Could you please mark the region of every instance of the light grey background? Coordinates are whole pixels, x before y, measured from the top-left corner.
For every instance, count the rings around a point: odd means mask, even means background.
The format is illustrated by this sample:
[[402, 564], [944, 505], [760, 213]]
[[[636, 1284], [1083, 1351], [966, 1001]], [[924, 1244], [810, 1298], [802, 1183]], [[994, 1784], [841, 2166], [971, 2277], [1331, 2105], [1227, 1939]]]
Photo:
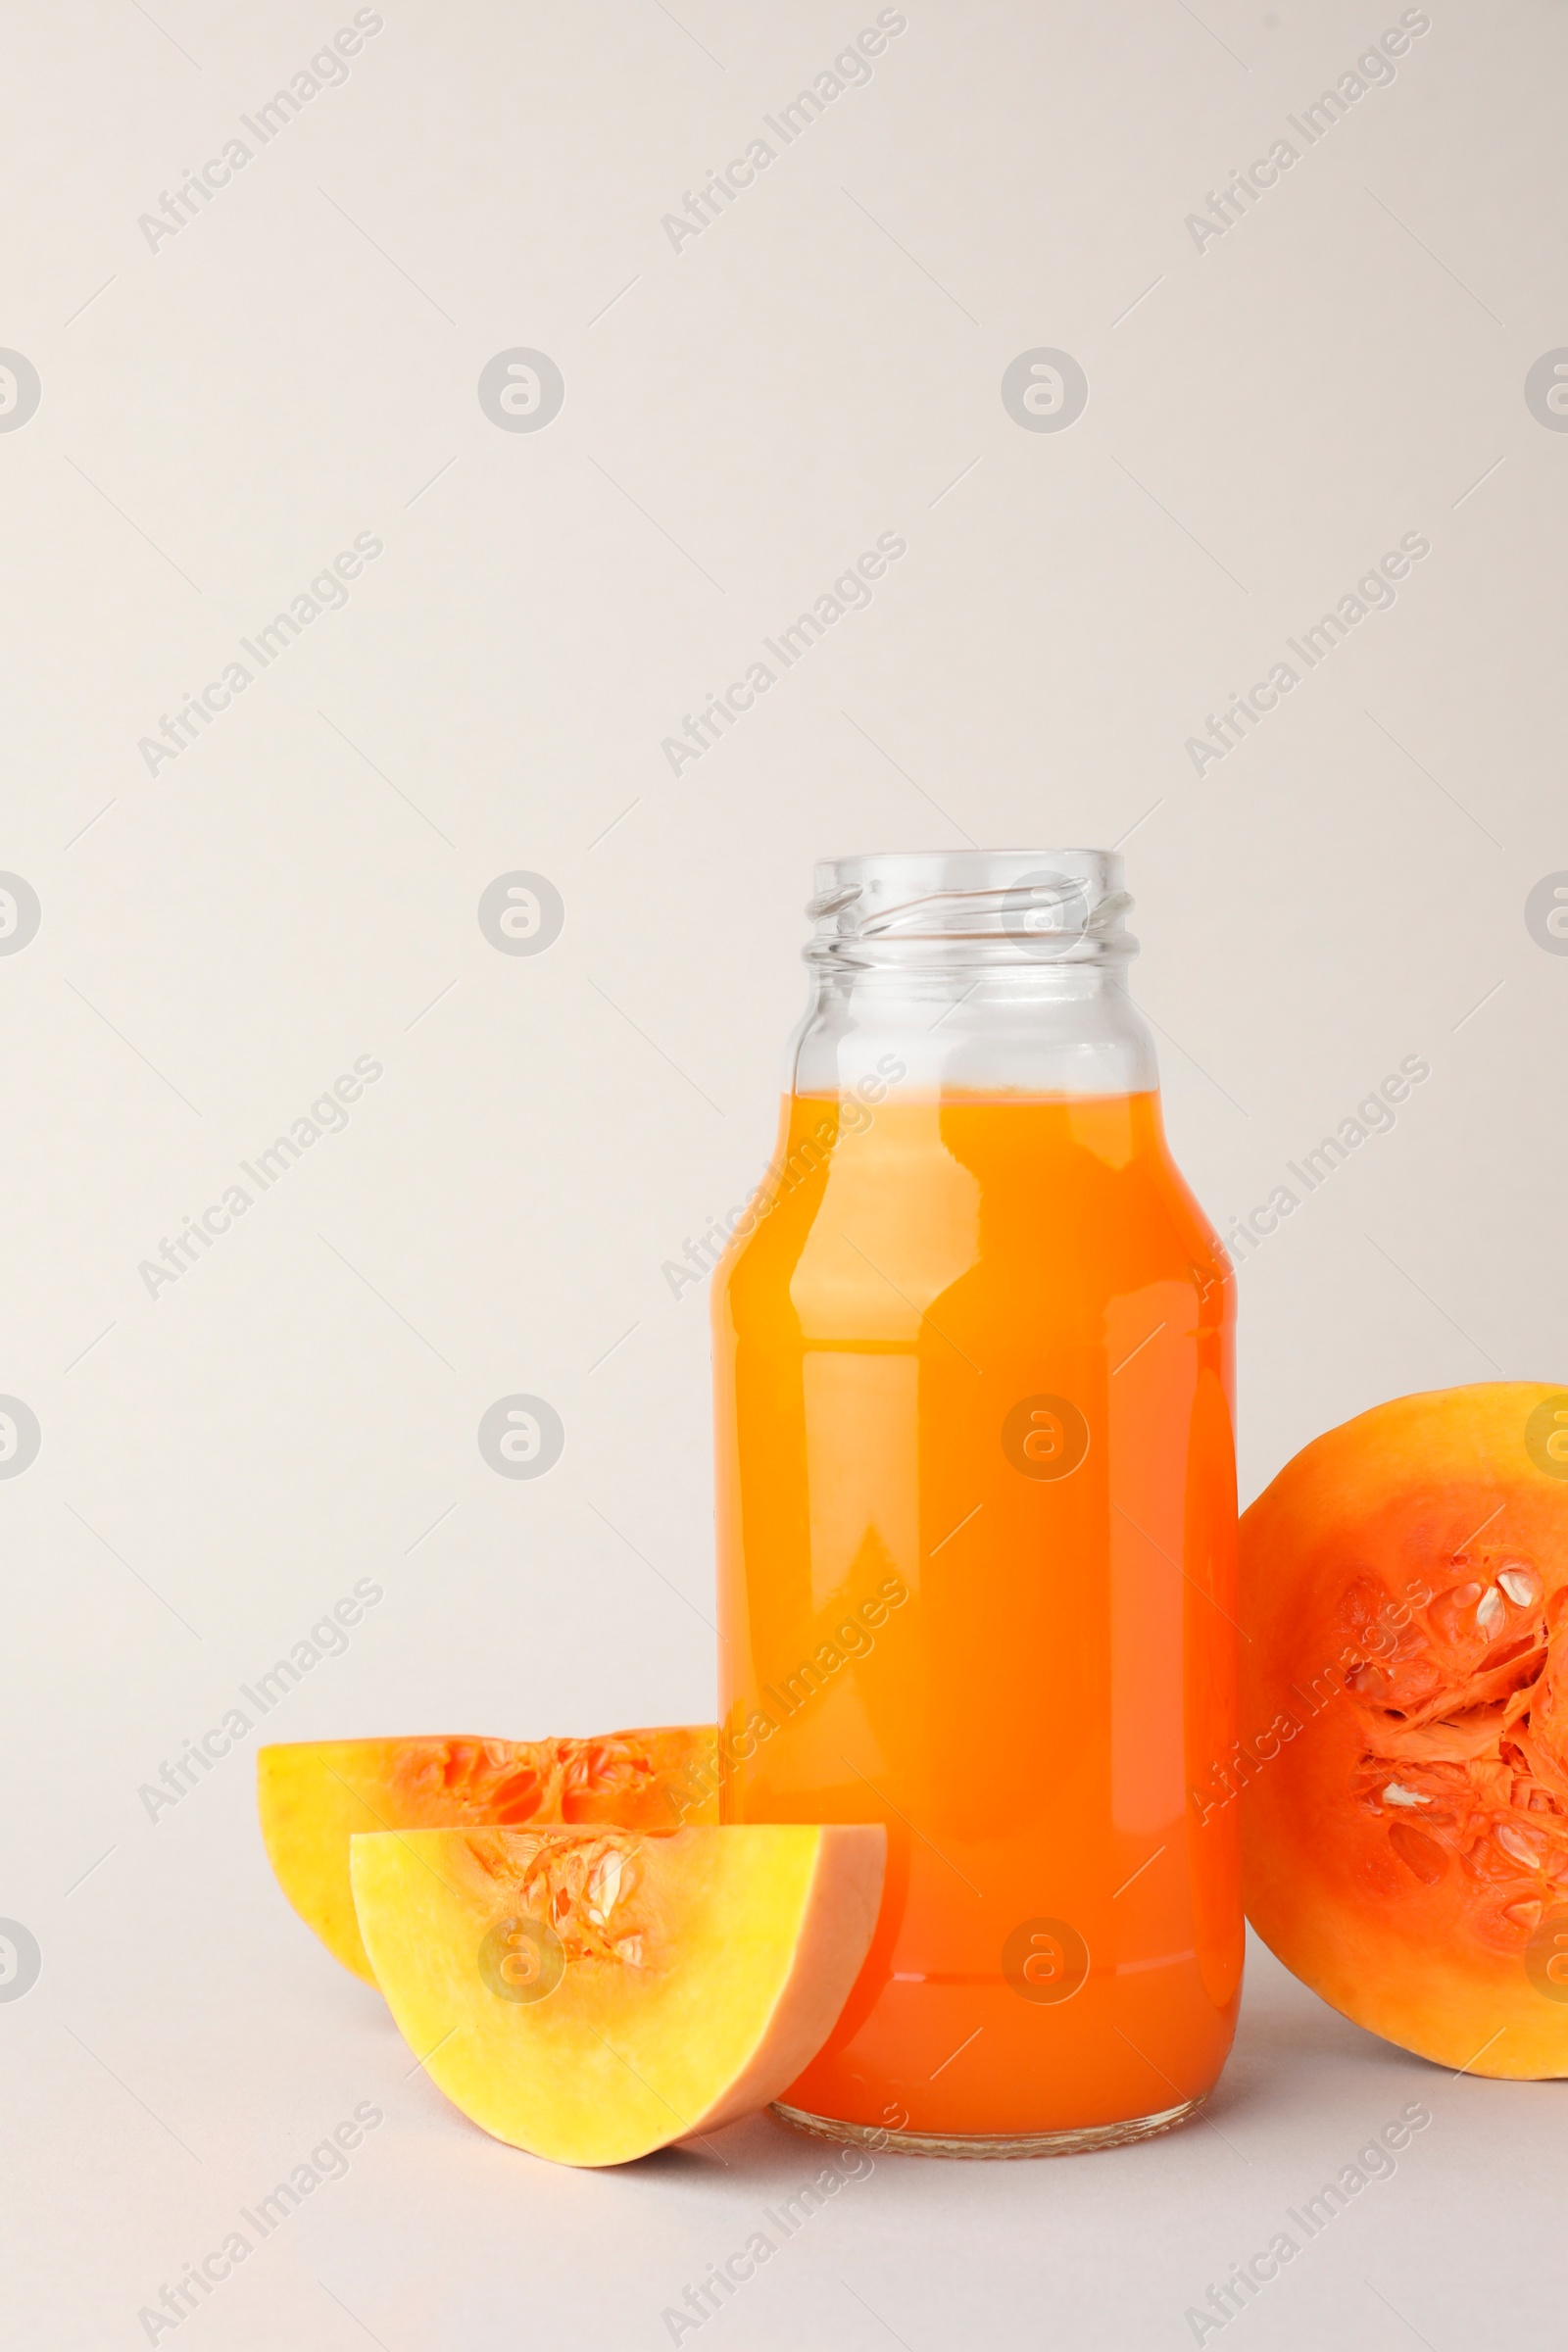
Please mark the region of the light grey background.
[[[1568, 963], [1526, 929], [1526, 895], [1568, 861], [1558, 733], [1567, 439], [1526, 407], [1526, 371], [1568, 340], [1561, 147], [1568, 16], [1558, 0], [1433, 0], [1430, 30], [1311, 148], [1287, 125], [1401, 16], [1362, 0], [910, 3], [872, 74], [787, 147], [762, 125], [877, 17], [874, 6], [384, 1], [381, 30], [264, 149], [240, 127], [354, 12], [80, 0], [8, 15], [3, 343], [38, 370], [38, 412], [0, 440], [6, 692], [0, 863], [38, 894], [38, 934], [0, 964], [6, 1138], [0, 1387], [38, 1415], [39, 1458], [1, 1487], [6, 1838], [0, 1907], [39, 1939], [39, 1983], [5, 2004], [7, 2317], [30, 2346], [140, 2344], [137, 2312], [364, 2098], [385, 2127], [184, 2328], [225, 2352], [667, 2343], [660, 2312], [818, 2162], [765, 2122], [621, 2176], [572, 2177], [484, 2141], [418, 2078], [370, 1995], [331, 1968], [270, 1887], [252, 1820], [250, 1739], [155, 1822], [137, 1791], [364, 1576], [384, 1595], [267, 1720], [273, 1739], [422, 1728], [526, 1735], [710, 1714], [713, 1681], [706, 1315], [661, 1269], [748, 1192], [769, 1150], [812, 859], [858, 849], [1068, 841], [1125, 845], [1176, 1152], [1217, 1226], [1250, 1210], [1407, 1055], [1430, 1080], [1243, 1264], [1244, 1494], [1316, 1431], [1390, 1394], [1499, 1375], [1563, 1379], [1563, 1008]], [[1345, 2026], [1263, 1960], [1210, 2129], [1083, 2163], [968, 2169], [882, 2160], [701, 2335], [716, 2347], [1190, 2343], [1184, 2312], [1412, 2097], [1435, 2117], [1399, 2165], [1225, 2332], [1258, 2346], [1497, 2342], [1561, 2309], [1561, 2090], [1451, 2082]], [[675, 775], [661, 745], [884, 532], [907, 554], [719, 743]], [[1409, 532], [1432, 553], [1239, 747], [1198, 773], [1187, 742]], [[363, 532], [384, 551], [191, 746], [151, 773], [137, 744]], [[384, 1072], [229, 1233], [154, 1298], [137, 1269], [363, 1055]], [[514, 1393], [549, 1400], [566, 1440], [547, 1477], [498, 1478], [478, 1450], [480, 1414]], [[1073, 355], [1091, 390], [1069, 430], [1022, 431], [1000, 393], [1008, 363], [1040, 346]], [[478, 925], [480, 893], [516, 869], [555, 884], [565, 925], [541, 955], [499, 954]], [[557, 363], [565, 403], [542, 431], [499, 430], [478, 401], [480, 370], [519, 346]], [[759, 134], [782, 151], [729, 211], [676, 251], [662, 218]], [[1281, 135], [1305, 151], [1243, 220], [1200, 249], [1186, 217]], [[150, 243], [138, 220], [238, 131], [254, 157], [179, 233]]]

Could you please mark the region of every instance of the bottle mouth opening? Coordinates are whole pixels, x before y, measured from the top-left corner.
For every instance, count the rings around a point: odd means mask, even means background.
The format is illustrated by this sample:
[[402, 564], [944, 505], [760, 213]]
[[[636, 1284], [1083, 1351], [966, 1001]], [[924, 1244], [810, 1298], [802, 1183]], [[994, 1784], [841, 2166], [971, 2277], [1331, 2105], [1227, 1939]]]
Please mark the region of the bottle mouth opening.
[[831, 966], [906, 965], [933, 959], [1015, 966], [1098, 963], [1131, 958], [1139, 944], [1122, 926], [1133, 901], [1122, 887], [1122, 861], [1114, 851], [1043, 849], [931, 854], [885, 853], [825, 861], [815, 868], [815, 892], [806, 910], [816, 929], [805, 952], [807, 961]]

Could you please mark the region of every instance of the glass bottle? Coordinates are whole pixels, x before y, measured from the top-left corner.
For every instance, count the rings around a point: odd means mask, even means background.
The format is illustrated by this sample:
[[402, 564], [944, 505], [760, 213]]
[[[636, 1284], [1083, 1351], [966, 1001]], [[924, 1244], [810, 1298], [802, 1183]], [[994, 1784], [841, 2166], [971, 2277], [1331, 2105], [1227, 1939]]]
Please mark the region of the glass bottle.
[[884, 1821], [890, 1834], [887, 1886], [873, 1948], [832, 2037], [778, 2107], [789, 2120], [831, 2136], [951, 2154], [1045, 2154], [1143, 2137], [1185, 2119], [1213, 2085], [1233, 2037], [1243, 1947], [1234, 1806], [1212, 1800], [1236, 1729], [1233, 1278], [1224, 1252], [1168, 1156], [1152, 1037], [1126, 992], [1121, 859], [1102, 851], [858, 856], [817, 867], [809, 1008], [797, 1035], [775, 1159], [733, 1235], [713, 1284], [723, 1818], [732, 1821]]

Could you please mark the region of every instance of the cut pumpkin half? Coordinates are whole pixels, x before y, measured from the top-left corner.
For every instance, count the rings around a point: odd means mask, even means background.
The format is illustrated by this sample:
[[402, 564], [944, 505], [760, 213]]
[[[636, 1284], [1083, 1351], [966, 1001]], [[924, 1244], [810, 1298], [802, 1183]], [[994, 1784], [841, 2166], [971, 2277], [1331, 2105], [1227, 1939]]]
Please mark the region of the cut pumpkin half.
[[258, 1752], [258, 1798], [264, 1840], [278, 1883], [294, 1909], [341, 1963], [370, 1984], [376, 1982], [356, 1920], [349, 1869], [349, 1840], [355, 1833], [497, 1824], [608, 1822], [640, 1832], [671, 1832], [684, 1822], [716, 1823], [718, 1779], [714, 1729], [710, 1726], [677, 1726], [530, 1742], [445, 1736], [270, 1744]]
[[778, 2097], [826, 2040], [866, 1955], [877, 1916], [886, 1854], [881, 1825], [688, 1827], [651, 1838], [612, 1828], [435, 1830], [353, 1837], [352, 1879], [360, 1925], [373, 1971], [406, 2041], [446, 2096], [493, 2136], [537, 2155], [576, 2166], [611, 2166], [716, 2129]]
[[1237, 1754], [1248, 1917], [1287, 1966], [1348, 2018], [1420, 2056], [1469, 2074], [1525, 2080], [1568, 2075], [1568, 1392], [1540, 1384], [1494, 1383], [1408, 1396], [1379, 1406], [1319, 1438], [1290, 1462], [1241, 1521], [1244, 1744]]

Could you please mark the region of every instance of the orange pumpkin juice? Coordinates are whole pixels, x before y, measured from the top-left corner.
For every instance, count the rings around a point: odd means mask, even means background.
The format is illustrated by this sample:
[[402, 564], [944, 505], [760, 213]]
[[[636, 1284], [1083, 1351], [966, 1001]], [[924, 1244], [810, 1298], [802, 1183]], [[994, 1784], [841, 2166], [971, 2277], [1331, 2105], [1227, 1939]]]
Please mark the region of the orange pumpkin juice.
[[930, 2141], [1086, 2144], [1157, 2127], [1209, 2089], [1232, 2039], [1243, 1951], [1234, 1811], [1188, 1804], [1236, 1738], [1231, 1278], [1220, 1248], [1167, 1154], [1156, 1095], [861, 1090], [786, 1099], [778, 1154], [714, 1282], [724, 1819], [887, 1824], [888, 1886], [873, 1947], [831, 2039], [785, 2097], [800, 2120]]

